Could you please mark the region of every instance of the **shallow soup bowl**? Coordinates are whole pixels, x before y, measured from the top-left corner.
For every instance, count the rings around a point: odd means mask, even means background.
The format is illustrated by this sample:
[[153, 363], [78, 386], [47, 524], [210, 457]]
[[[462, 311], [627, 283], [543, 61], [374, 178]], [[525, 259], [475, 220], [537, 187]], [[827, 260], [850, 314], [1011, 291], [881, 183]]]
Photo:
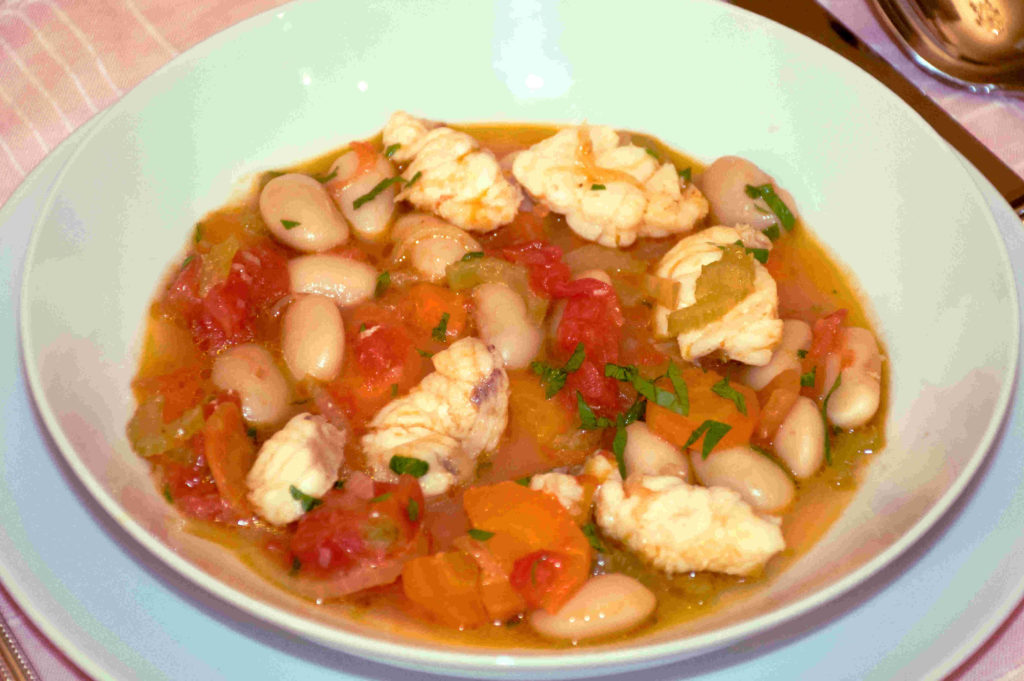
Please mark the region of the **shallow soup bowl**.
[[[41, 414], [72, 470], [98, 502], [132, 537], [189, 581], [267, 623], [349, 653], [399, 666], [468, 676], [574, 677], [657, 665], [731, 645], [819, 608], [871, 577], [918, 539], [946, 512], [982, 462], [1011, 396], [1018, 342], [1016, 293], [1003, 244], [980, 193], [950, 149], [902, 102], [856, 68], [793, 32], [721, 3], [630, 2], [630, 31], [617, 14], [595, 11], [591, 5], [439, 2], [298, 3], [264, 14], [206, 41], [149, 78], [105, 114], [70, 160], [54, 188], [26, 259], [21, 318], [25, 367]], [[804, 221], [858, 284], [885, 348], [889, 379], [886, 447], [872, 459], [850, 504], [817, 544], [786, 570], [737, 604], [728, 604], [687, 623], [616, 642], [556, 650], [471, 647], [436, 638], [430, 628], [371, 613], [357, 617], [300, 600], [268, 584], [223, 546], [185, 532], [126, 439], [125, 426], [135, 407], [129, 386], [138, 362], [146, 309], [201, 216], [246, 192], [260, 173], [305, 160], [377, 132], [395, 109], [451, 122], [593, 122], [650, 134], [706, 163], [726, 153], [748, 157], [793, 193]], [[665, 39], [655, 39], [641, 26], [669, 28]]]

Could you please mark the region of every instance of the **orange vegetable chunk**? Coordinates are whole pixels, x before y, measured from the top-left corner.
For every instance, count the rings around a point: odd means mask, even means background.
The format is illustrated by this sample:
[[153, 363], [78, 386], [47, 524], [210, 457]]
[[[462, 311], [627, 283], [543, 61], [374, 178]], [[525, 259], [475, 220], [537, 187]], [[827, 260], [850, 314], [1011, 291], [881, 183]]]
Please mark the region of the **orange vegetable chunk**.
[[248, 491], [246, 477], [256, 458], [256, 447], [247, 434], [239, 406], [235, 402], [221, 402], [206, 421], [203, 432], [205, 447], [205, 456], [220, 495], [235, 512], [242, 516], [247, 516], [252, 513], [246, 496]]
[[472, 558], [458, 551], [438, 553], [428, 556], [417, 557], [405, 563], [402, 572], [403, 590], [407, 598], [447, 625], [462, 628], [470, 628], [482, 625], [490, 620], [480, 592], [480, 569]]
[[[646, 411], [646, 421], [649, 428], [662, 438], [679, 447], [684, 447], [691, 436], [704, 422], [709, 420], [729, 425], [730, 429], [710, 451], [719, 451], [749, 443], [760, 416], [760, 405], [754, 389], [730, 380], [727, 385], [742, 396], [746, 413], [742, 413], [734, 401], [715, 393], [711, 388], [723, 381], [723, 376], [713, 371], [705, 371], [694, 365], [684, 365], [680, 370], [687, 387], [689, 406], [689, 414], [685, 416], [648, 401]], [[663, 378], [657, 385], [668, 390], [672, 389], [670, 382]], [[700, 450], [704, 439], [700, 439], [689, 446]]]

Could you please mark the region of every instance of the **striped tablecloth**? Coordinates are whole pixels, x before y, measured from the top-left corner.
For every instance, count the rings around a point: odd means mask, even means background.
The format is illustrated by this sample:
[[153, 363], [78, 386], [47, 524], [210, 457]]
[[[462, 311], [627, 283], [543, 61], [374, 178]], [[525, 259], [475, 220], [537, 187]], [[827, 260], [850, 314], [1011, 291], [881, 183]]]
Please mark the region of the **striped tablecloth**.
[[[0, 205], [5, 201], [36, 165], [70, 133], [125, 94], [144, 77], [202, 39], [259, 12], [281, 4], [283, 0], [206, 0], [202, 3], [172, 2], [165, 0], [0, 0]], [[1024, 102], [973, 95], [949, 88], [917, 71], [888, 38], [863, 0], [820, 0], [853, 30], [902, 71], [1020, 174], [1024, 176]], [[958, 681], [999, 681], [1024, 678], [1024, 608], [1019, 607], [1008, 621], [952, 678]], [[0, 587], [0, 611], [12, 626], [44, 681], [82, 680], [88, 678], [43, 637]]]

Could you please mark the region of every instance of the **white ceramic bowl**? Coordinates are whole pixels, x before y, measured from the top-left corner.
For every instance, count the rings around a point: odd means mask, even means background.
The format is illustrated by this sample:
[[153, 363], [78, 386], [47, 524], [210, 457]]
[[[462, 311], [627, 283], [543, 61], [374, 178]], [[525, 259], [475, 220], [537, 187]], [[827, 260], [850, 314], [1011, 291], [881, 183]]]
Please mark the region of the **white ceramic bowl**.
[[[191, 581], [270, 624], [354, 654], [395, 665], [470, 676], [557, 677], [586, 676], [667, 662], [733, 643], [823, 604], [872, 575], [922, 535], [952, 503], [983, 459], [1008, 403], [1017, 353], [1017, 303], [1005, 251], [981, 195], [946, 145], [901, 101], [854, 67], [802, 36], [720, 3], [638, 0], [614, 12], [584, 1], [560, 4], [430, 0], [426, 2], [301, 3], [262, 15], [206, 41], [154, 75], [112, 108], [78, 149], [58, 180], [27, 257], [22, 307], [23, 348], [28, 376], [41, 413], [68, 462], [99, 503], [139, 542]], [[859, 280], [883, 334], [892, 368], [887, 447], [872, 465], [853, 503], [810, 553], [740, 608], [724, 608], [690, 624], [619, 643], [552, 652], [439, 646], [410, 633], [382, 631], [363, 622], [335, 618], [270, 586], [217, 546], [176, 532], [173, 516], [123, 435], [134, 406], [130, 391], [145, 310], [169, 261], [180, 252], [195, 221], [245, 187], [255, 172], [293, 163], [376, 132], [397, 107], [437, 120], [593, 122], [648, 132], [706, 162], [725, 153], [750, 157], [793, 193], [807, 223]]]

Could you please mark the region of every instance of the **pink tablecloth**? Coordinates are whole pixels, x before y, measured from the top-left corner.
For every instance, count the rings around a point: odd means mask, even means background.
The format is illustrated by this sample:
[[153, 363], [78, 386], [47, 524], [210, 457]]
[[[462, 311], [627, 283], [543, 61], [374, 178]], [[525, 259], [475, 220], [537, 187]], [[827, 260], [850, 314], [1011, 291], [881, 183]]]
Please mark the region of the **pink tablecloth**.
[[[37, 164], [71, 132], [126, 93], [145, 76], [202, 39], [260, 11], [282, 4], [282, 0], [207, 0], [201, 4], [157, 0], [0, 0], [0, 205]], [[884, 33], [864, 0], [820, 0], [862, 38], [903, 71], [1020, 174], [1024, 176], [1024, 102], [972, 95], [944, 86], [916, 70]], [[1024, 606], [1019, 606], [1008, 621], [952, 678], [958, 681], [998, 681], [1024, 678]], [[83, 680], [87, 677], [43, 637], [0, 587], [0, 612], [8, 621], [45, 681]]]

